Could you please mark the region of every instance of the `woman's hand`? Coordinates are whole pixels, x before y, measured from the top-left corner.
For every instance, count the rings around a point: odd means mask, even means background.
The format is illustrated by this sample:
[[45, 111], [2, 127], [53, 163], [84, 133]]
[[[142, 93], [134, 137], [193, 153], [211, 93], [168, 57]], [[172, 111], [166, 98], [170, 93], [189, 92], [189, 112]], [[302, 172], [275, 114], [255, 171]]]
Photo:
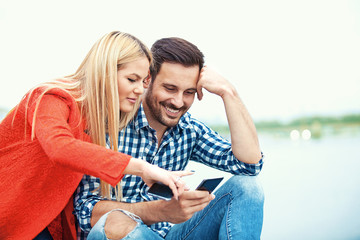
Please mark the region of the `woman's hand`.
[[181, 195], [185, 187], [185, 183], [181, 179], [181, 177], [193, 174], [193, 172], [185, 171], [169, 171], [161, 168], [155, 165], [150, 164], [143, 160], [132, 158], [129, 163], [129, 164], [123, 173], [130, 174], [140, 176], [146, 184], [150, 187], [156, 182], [160, 182], [170, 187], [174, 195], [175, 199], [178, 199], [178, 196]]

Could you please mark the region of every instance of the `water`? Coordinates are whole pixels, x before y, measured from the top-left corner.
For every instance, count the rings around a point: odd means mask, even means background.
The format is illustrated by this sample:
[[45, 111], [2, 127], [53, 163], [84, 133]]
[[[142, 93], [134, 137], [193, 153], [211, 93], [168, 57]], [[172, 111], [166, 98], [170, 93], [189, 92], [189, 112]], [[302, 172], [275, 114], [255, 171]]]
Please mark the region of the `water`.
[[[260, 142], [265, 155], [265, 166], [259, 176], [265, 192], [264, 223], [261, 240], [301, 239], [314, 240], [325, 239], [329, 240], [360, 239], [360, 154], [359, 150], [360, 142], [360, 136], [331, 136], [316, 140], [304, 140], [292, 141], [288, 138], [276, 138], [260, 134]], [[196, 170], [199, 178], [223, 175], [227, 178], [231, 176], [211, 169], [205, 170], [197, 164], [192, 163], [189, 167]]]

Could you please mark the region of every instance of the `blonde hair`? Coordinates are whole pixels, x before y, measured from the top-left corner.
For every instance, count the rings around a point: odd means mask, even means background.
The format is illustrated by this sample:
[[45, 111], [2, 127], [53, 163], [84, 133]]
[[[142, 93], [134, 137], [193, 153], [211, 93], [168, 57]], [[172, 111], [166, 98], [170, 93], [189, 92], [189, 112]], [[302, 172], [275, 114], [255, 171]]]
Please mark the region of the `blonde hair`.
[[[109, 146], [113, 151], [118, 151], [119, 132], [127, 125], [137, 112], [141, 100], [139, 98], [133, 110], [128, 113], [124, 113], [120, 112], [120, 107], [118, 91], [117, 71], [122, 65], [136, 60], [142, 57], [146, 57], [151, 65], [152, 57], [150, 50], [139, 40], [130, 34], [115, 31], [105, 35], [95, 43], [75, 73], [59, 80], [40, 85], [45, 87], [45, 91], [40, 95], [40, 99], [48, 90], [55, 88], [59, 88], [71, 94], [78, 103], [82, 115], [86, 120], [88, 133], [95, 144], [106, 147], [106, 133], [109, 137]], [[111, 199], [111, 185], [101, 180], [100, 188], [102, 196]], [[36, 113], [40, 101], [37, 101], [34, 114], [31, 139], [34, 139]], [[115, 188], [116, 200], [121, 201], [121, 183], [119, 182]], [[34, 91], [33, 89], [30, 94]]]

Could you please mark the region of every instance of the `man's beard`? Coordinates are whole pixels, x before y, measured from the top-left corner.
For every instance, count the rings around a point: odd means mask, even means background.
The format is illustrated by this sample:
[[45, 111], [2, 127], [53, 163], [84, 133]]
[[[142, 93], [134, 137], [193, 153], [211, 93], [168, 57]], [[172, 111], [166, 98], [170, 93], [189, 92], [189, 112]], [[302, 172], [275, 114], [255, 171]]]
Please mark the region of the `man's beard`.
[[[173, 127], [178, 124], [178, 123], [180, 119], [186, 112], [188, 108], [184, 106], [179, 109], [172, 105], [173, 104], [168, 104], [165, 102], [161, 102], [157, 103], [155, 98], [153, 98], [151, 93], [151, 89], [148, 89], [149, 92], [146, 95], [145, 100], [148, 107], [153, 118], [161, 124], [167, 127]], [[165, 107], [178, 110], [183, 113], [178, 117], [176, 118], [172, 118], [168, 116], [167, 116], [165, 112], [164, 114], [162, 108]]]

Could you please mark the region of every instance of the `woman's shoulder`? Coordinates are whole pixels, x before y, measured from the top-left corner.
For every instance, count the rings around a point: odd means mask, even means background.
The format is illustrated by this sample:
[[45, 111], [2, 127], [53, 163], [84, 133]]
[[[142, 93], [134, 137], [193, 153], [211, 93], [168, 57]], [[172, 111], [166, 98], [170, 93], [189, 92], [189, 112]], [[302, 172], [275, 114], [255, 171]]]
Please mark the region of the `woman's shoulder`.
[[42, 97], [49, 95], [60, 98], [68, 104], [73, 104], [75, 103], [75, 99], [70, 91], [66, 90], [66, 89], [62, 83], [66, 83], [64, 79], [58, 79], [58, 80], [51, 82], [41, 84], [35, 87], [28, 92], [26, 96], [27, 100], [30, 104], [36, 102], [40, 101], [44, 98]]

